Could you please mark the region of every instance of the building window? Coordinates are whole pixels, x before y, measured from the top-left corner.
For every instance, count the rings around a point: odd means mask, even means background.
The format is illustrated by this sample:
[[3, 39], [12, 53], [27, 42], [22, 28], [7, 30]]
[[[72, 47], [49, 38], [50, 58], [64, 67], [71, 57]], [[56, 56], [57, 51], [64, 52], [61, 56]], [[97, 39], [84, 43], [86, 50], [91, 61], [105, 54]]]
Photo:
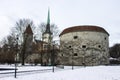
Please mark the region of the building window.
[[73, 47], [71, 46], [70, 44], [69, 48]]
[[106, 40], [108, 38], [105, 37], [104, 39]]
[[79, 36], [74, 36], [74, 39], [77, 39], [78, 37]]
[[74, 53], [74, 56], [78, 56], [78, 54], [76, 53]]
[[101, 45], [98, 45], [98, 48], [101, 48]]
[[63, 54], [60, 55], [63, 56]]
[[48, 37], [43, 37], [43, 39], [46, 39]]
[[48, 46], [47, 44], [44, 44], [43, 47], [44, 50], [47, 50]]
[[82, 45], [82, 48], [86, 48], [86, 45]]

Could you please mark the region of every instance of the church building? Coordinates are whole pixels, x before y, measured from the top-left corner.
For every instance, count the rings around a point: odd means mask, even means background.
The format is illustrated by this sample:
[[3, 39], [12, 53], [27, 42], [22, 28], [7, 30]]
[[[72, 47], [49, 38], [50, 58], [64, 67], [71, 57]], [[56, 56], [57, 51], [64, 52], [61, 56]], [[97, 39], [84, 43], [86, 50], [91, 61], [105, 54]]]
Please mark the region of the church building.
[[48, 9], [47, 25], [46, 23], [45, 30], [42, 34], [42, 40], [39, 40], [35, 39], [33, 43], [33, 32], [30, 25], [29, 24], [24, 33], [24, 41], [25, 45], [23, 45], [23, 46], [25, 50], [23, 50], [25, 55], [24, 54], [25, 58], [24, 56], [25, 60], [25, 62], [30, 63], [35, 63], [33, 62], [41, 63], [41, 65], [49, 65], [53, 62], [51, 62], [51, 57], [52, 43], [52, 38], [53, 40], [52, 33], [50, 27], [50, 13]]
[[53, 39], [52, 34], [52, 33], [50, 29], [50, 13], [48, 9], [48, 15], [46, 28], [44, 33], [43, 31], [42, 38], [42, 39], [44, 42], [51, 43], [52, 41], [52, 37]]

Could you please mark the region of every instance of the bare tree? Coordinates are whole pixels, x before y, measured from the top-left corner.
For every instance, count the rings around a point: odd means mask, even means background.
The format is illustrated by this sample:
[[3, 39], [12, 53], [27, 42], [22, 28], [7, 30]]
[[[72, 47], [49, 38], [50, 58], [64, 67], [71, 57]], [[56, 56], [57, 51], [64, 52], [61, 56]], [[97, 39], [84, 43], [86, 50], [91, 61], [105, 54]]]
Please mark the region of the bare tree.
[[0, 55], [3, 57], [0, 57], [0, 62], [3, 63], [13, 63], [14, 62], [14, 58], [16, 53], [16, 41], [14, 36], [10, 35], [8, 35], [6, 39], [5, 37], [2, 41], [3, 43], [2, 49], [1, 47], [1, 53], [0, 51], [1, 54]]
[[115, 58], [119, 58], [120, 56], [120, 44], [115, 44], [114, 46], [110, 47], [110, 48], [109, 52], [111, 57]]
[[19, 19], [16, 23], [14, 28], [12, 30], [12, 34], [16, 36], [17, 35], [19, 39], [19, 43], [22, 44], [23, 42], [23, 34], [27, 26], [30, 25], [34, 33], [35, 31], [35, 26], [32, 20], [28, 19]]
[[[23, 66], [24, 64], [25, 55], [24, 57], [26, 49], [26, 47], [25, 49], [26, 43], [27, 38], [24, 38], [24, 33], [26, 29], [27, 26], [28, 28], [29, 24], [32, 29], [33, 33], [37, 32], [35, 30], [35, 26], [32, 20], [28, 19], [19, 19], [16, 23], [14, 28], [11, 30], [13, 30], [11, 34], [14, 36], [17, 36], [18, 41], [17, 42], [19, 43], [20, 51], [18, 52], [20, 52], [19, 56], [22, 61]], [[26, 39], [26, 40], [25, 41], [25, 39]]]
[[[38, 25], [38, 29], [37, 33], [38, 31], [37, 35], [40, 35], [37, 37], [41, 39], [42, 37], [43, 32], [44, 33], [46, 29], [46, 25], [48, 24], [44, 23], [40, 23], [42, 24]], [[52, 24], [50, 25], [50, 29], [53, 34], [53, 38], [59, 35], [59, 30], [57, 26], [58, 25]]]

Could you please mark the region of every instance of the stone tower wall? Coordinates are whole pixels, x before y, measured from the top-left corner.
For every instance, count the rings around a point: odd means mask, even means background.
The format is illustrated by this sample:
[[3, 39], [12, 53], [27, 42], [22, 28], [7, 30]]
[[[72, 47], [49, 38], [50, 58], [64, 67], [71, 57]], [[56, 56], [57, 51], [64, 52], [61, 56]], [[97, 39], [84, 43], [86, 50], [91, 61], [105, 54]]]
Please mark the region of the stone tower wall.
[[75, 32], [67, 33], [63, 35], [60, 36], [60, 42], [61, 46], [60, 47], [61, 53], [59, 55], [60, 64], [67, 65], [95, 65], [108, 64], [109, 62], [108, 57], [109, 59], [109, 53], [108, 55], [109, 49], [109, 35], [105, 33], [101, 32], [84, 31], [79, 31], [81, 32]]

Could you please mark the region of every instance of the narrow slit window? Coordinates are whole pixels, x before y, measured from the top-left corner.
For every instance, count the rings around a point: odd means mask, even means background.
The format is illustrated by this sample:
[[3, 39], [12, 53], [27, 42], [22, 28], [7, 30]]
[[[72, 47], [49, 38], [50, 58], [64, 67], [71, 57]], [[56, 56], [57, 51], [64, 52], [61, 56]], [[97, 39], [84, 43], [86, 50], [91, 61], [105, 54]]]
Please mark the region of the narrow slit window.
[[70, 49], [72, 46], [69, 46]]
[[98, 45], [98, 48], [101, 48], [101, 45]]
[[86, 45], [82, 45], [82, 48], [86, 48]]
[[79, 36], [74, 36], [74, 39], [77, 39], [78, 37]]
[[106, 40], [108, 38], [105, 37], [104, 39]]
[[78, 54], [76, 53], [74, 53], [74, 56], [78, 56]]

